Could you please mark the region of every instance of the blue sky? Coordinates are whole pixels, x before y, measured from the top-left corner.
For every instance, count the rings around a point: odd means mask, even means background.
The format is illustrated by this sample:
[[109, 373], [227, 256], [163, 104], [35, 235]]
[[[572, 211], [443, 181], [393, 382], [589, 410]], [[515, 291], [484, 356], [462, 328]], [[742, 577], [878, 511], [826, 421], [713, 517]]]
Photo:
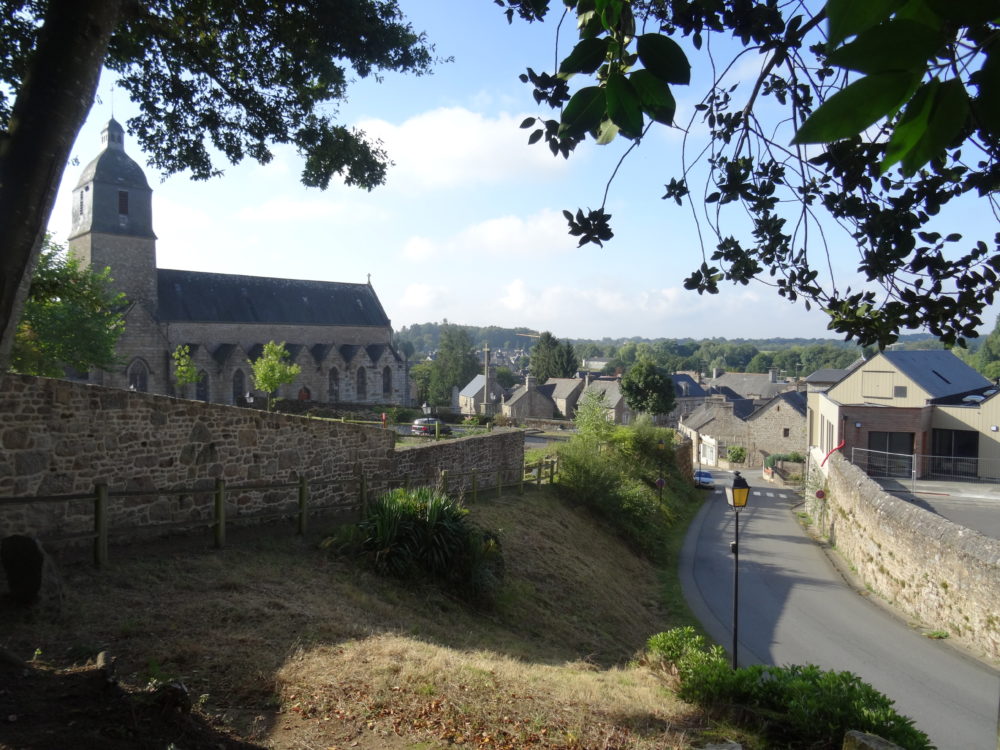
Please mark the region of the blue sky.
[[[571, 338], [628, 337], [705, 337], [750, 338], [830, 336], [824, 315], [784, 301], [769, 286], [725, 287], [720, 295], [701, 296], [683, 289], [683, 280], [702, 260], [690, 210], [661, 200], [664, 182], [679, 172], [680, 131], [656, 128], [621, 167], [607, 199], [616, 237], [602, 249], [590, 245], [577, 249], [560, 211], [599, 206], [606, 183], [628, 143], [620, 139], [607, 147], [584, 144], [567, 160], [552, 157], [544, 144], [526, 145], [528, 131], [517, 128], [524, 116], [552, 113], [534, 107], [529, 87], [516, 78], [526, 68], [553, 70], [555, 23], [509, 25], [491, 0], [399, 0], [415, 29], [425, 31], [441, 57], [455, 58], [424, 77], [391, 75], [356, 83], [339, 109], [341, 122], [355, 124], [383, 142], [394, 163], [386, 185], [371, 192], [335, 185], [324, 191], [303, 188], [298, 180], [302, 162], [292, 149], [278, 148], [271, 165], [226, 165], [223, 177], [195, 183], [182, 173], [164, 180], [149, 166], [159, 267], [349, 282], [371, 281], [395, 327], [440, 320], [472, 325], [525, 326]], [[83, 167], [100, 149], [100, 131], [112, 114], [125, 125], [134, 108], [105, 75], [96, 104], [72, 152], [80, 164], [68, 166], [49, 228], [58, 241], [65, 241], [70, 221], [70, 193]], [[677, 89], [679, 122], [687, 122], [699, 88]], [[126, 151], [142, 165], [146, 161], [127, 135]], [[850, 268], [849, 248], [841, 260]]]

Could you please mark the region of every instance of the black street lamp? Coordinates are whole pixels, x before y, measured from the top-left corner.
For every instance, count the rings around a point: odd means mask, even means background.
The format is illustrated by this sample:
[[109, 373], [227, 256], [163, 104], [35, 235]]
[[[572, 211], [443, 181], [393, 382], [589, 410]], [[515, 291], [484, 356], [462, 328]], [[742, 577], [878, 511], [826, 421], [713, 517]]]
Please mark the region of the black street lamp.
[[746, 506], [750, 492], [750, 487], [739, 471], [735, 471], [732, 486], [726, 488], [727, 503], [735, 510], [735, 539], [732, 545], [732, 551], [734, 555], [734, 581], [732, 627], [733, 631], [732, 638], [732, 669], [737, 669], [738, 619], [738, 601], [739, 579], [738, 575], [739, 535], [739, 511]]

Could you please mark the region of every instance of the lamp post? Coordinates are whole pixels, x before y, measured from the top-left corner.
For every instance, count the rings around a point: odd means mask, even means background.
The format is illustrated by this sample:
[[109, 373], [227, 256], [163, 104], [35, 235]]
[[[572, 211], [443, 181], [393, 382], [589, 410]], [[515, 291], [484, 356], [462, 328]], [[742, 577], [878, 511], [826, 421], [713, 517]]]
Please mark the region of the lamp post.
[[421, 408], [422, 408], [423, 414], [426, 416], [430, 415], [432, 408], [427, 402], [424, 402]]
[[746, 506], [750, 492], [750, 487], [739, 471], [735, 471], [732, 486], [726, 488], [727, 503], [734, 509], [735, 533], [734, 541], [732, 545], [732, 551], [734, 555], [734, 581], [732, 627], [733, 631], [732, 640], [732, 667], [735, 671], [737, 667], [738, 621], [738, 603], [739, 579], [738, 575], [739, 537], [739, 511]]

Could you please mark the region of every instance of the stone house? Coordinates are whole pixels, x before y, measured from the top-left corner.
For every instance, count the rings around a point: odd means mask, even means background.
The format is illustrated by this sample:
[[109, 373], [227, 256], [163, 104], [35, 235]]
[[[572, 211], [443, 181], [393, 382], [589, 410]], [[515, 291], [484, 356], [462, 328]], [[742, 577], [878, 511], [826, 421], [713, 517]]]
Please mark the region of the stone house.
[[517, 421], [534, 418], [539, 419], [554, 419], [557, 414], [557, 408], [552, 396], [556, 386], [547, 384], [539, 386], [535, 384], [532, 376], [527, 376], [525, 384], [516, 388], [510, 397], [502, 405], [502, 413], [506, 416]]
[[584, 398], [586, 394], [595, 393], [601, 396], [607, 406], [608, 420], [616, 424], [627, 425], [634, 421], [635, 414], [627, 405], [621, 391], [618, 379], [595, 379], [586, 384], [580, 398]]
[[551, 378], [546, 381], [546, 385], [554, 385], [551, 397], [555, 404], [558, 413], [562, 418], [570, 419], [574, 417], [579, 398], [584, 389], [585, 381], [579, 378]]
[[759, 401], [766, 401], [783, 392], [790, 390], [796, 390], [797, 386], [795, 382], [779, 378], [777, 369], [772, 368], [767, 374], [728, 372], [716, 375], [706, 380], [706, 388], [726, 388], [730, 389], [742, 397]]
[[459, 393], [459, 412], [465, 415], [490, 414], [495, 413], [499, 410], [505, 396], [505, 390], [491, 377], [487, 388], [486, 376], [480, 372]]
[[674, 385], [675, 407], [666, 418], [666, 424], [674, 428], [684, 419], [704, 403], [708, 395], [704, 388], [689, 373], [675, 373], [670, 376]]
[[938, 350], [884, 351], [853, 369], [826, 390], [808, 393], [808, 444], [820, 462], [837, 450], [871, 475], [908, 477], [951, 476], [1000, 480], [1000, 388], [948, 351]]
[[[250, 365], [268, 341], [285, 342], [293, 361], [303, 369], [295, 382], [281, 389], [277, 396], [335, 402], [409, 405], [411, 399], [407, 364], [393, 346], [391, 323], [370, 283], [363, 284], [271, 278], [157, 268], [151, 190], [141, 167], [124, 152], [124, 129], [112, 118], [102, 133], [103, 151], [85, 167], [74, 190], [69, 251], [94, 268], [110, 267], [115, 289], [126, 294], [125, 330], [118, 344], [119, 368], [88, 373], [90, 383], [159, 394], [192, 396], [206, 402], [241, 404], [254, 392]], [[172, 354], [179, 345], [187, 345], [201, 379], [182, 393], [173, 383]]]

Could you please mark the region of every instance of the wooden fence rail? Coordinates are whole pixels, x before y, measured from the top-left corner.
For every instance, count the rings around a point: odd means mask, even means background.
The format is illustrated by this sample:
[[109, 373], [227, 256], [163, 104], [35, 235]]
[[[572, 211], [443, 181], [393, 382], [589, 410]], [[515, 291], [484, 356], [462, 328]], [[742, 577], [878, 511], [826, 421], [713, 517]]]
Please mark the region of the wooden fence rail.
[[[214, 547], [222, 549], [226, 543], [227, 515], [227, 498], [230, 493], [295, 490], [297, 501], [295, 514], [297, 535], [303, 535], [307, 532], [309, 515], [332, 510], [359, 510], [365, 514], [370, 497], [370, 481], [362, 472], [358, 471], [354, 477], [308, 481], [304, 476], [293, 482], [228, 485], [223, 479], [217, 479], [213, 487], [203, 487], [110, 491], [106, 482], [96, 482], [92, 492], [49, 496], [13, 497], [0, 497], [0, 506], [29, 505], [58, 502], [89, 501], [93, 503], [93, 531], [45, 537], [46, 544], [88, 540], [93, 542], [93, 562], [98, 568], [108, 563], [108, 544], [110, 535], [136, 531], [140, 527], [112, 528], [109, 521], [109, 500], [115, 498], [213, 495], [212, 519], [176, 521], [152, 525], [147, 528], [163, 531], [172, 528], [193, 529], [203, 525], [212, 527]], [[550, 459], [542, 459], [526, 465], [516, 482], [503, 482], [503, 471], [487, 472], [455, 472], [440, 470], [436, 475], [420, 478], [405, 477], [399, 480], [379, 481], [380, 485], [387, 488], [419, 486], [433, 486], [448, 494], [449, 487], [470, 488], [469, 502], [478, 502], [480, 491], [493, 490], [499, 498], [505, 489], [517, 488], [520, 494], [524, 493], [526, 480], [540, 486], [544, 481], [555, 483], [558, 472], [557, 461]], [[357, 505], [310, 506], [312, 490], [326, 486], [357, 484]], [[243, 515], [237, 520], [257, 523], [288, 518], [289, 512]]]

